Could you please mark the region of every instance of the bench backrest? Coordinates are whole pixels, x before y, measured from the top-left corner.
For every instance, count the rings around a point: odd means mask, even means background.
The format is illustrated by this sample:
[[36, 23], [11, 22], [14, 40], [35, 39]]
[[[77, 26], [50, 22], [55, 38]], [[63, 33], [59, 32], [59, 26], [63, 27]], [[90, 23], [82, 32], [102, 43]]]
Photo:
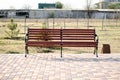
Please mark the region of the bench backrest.
[[46, 41], [53, 40], [51, 41], [56, 40], [60, 40], [61, 38], [59, 37], [61, 37], [60, 33], [61, 35], [60, 31], [61, 33], [60, 29], [28, 29], [28, 40], [30, 40], [37, 41], [35, 40], [40, 41]]
[[28, 40], [35, 41], [50, 41], [48, 40], [53, 41], [62, 41], [60, 40], [65, 41], [83, 41], [83, 42], [88, 40], [89, 41], [94, 41], [95, 39], [95, 29], [28, 29]]
[[62, 32], [62, 36], [63, 34], [62, 39], [63, 40], [72, 40], [79, 41], [77, 40], [81, 41], [85, 41], [89, 40], [94, 41], [95, 39], [95, 35], [94, 37], [95, 33], [95, 30], [93, 29], [63, 29]]

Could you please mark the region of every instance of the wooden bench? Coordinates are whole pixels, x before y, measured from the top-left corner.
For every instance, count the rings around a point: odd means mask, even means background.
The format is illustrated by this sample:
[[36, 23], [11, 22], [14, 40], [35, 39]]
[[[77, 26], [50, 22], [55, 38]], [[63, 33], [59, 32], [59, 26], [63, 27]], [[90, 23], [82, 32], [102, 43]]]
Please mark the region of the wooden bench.
[[98, 52], [97, 54], [98, 48], [98, 38], [95, 32], [95, 29], [35, 29], [31, 28], [31, 30], [29, 27], [27, 34], [26, 33], [25, 44], [26, 44], [25, 47], [25, 58], [29, 52], [28, 51], [28, 47], [60, 47], [61, 49], [61, 58], [62, 56], [62, 48], [65, 47], [93, 47], [94, 49], [94, 55], [95, 53], [97, 58], [98, 56]]

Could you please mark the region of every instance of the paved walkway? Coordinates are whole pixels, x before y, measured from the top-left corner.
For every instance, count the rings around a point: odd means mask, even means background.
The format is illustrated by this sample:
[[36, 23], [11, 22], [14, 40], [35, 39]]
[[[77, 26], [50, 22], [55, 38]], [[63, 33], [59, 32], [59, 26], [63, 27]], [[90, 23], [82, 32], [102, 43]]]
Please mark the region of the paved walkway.
[[32, 54], [25, 58], [23, 54], [0, 54], [0, 80], [120, 80], [120, 54], [100, 54], [98, 58], [95, 57], [95, 55], [89, 54], [64, 54], [62, 59], [59, 54]]

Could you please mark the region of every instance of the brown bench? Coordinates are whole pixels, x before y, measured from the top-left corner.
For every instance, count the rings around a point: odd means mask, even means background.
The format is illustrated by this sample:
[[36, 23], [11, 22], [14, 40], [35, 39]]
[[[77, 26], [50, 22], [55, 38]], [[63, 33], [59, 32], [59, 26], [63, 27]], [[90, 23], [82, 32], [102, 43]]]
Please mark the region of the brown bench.
[[94, 47], [94, 55], [95, 53], [97, 58], [98, 56], [98, 52], [97, 54], [98, 48], [98, 38], [95, 32], [95, 29], [35, 29], [31, 28], [31, 29], [29, 28], [27, 33], [26, 35], [25, 44], [26, 42], [25, 49], [25, 58], [29, 52], [28, 51], [28, 47], [60, 47], [61, 49], [61, 58], [62, 56], [62, 48], [65, 47]]

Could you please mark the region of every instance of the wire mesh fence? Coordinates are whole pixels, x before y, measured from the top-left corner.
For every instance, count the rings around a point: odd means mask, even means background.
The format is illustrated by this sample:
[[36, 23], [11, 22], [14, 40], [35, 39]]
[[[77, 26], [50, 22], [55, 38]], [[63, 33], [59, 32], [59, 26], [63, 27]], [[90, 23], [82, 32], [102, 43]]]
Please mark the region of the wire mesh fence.
[[[14, 22], [17, 23], [18, 27], [20, 30], [20, 34], [19, 36], [24, 38], [25, 34], [21, 34], [24, 33], [25, 33], [25, 28], [41, 28], [43, 27], [43, 23], [46, 23], [46, 28], [50, 28], [54, 29], [58, 28], [61, 29], [61, 28], [65, 29], [69, 28], [70, 30], [70, 28], [75, 29], [83, 29], [81, 28], [87, 29], [88, 27], [87, 22], [88, 24], [88, 19], [86, 18], [53, 18], [33, 19], [27, 18], [26, 20], [24, 19], [20, 19], [14, 18]], [[101, 53], [102, 45], [103, 44], [110, 44], [111, 48], [111, 52], [114, 53], [119, 53], [120, 51], [120, 45], [118, 45], [120, 40], [119, 33], [120, 35], [120, 18], [112, 19], [108, 19], [105, 18], [101, 19], [89, 19], [89, 28], [96, 29], [96, 31], [99, 37], [99, 53]], [[0, 21], [0, 35], [1, 33], [0, 40], [0, 44], [5, 44], [4, 45], [5, 46], [1, 45], [0, 48], [1, 51], [0, 52], [7, 53], [5, 52], [10, 52], [12, 49], [13, 51], [11, 52], [14, 52], [25, 53], [23, 52], [24, 50], [24, 39], [22, 40], [16, 40], [18, 41], [12, 40], [8, 40], [4, 39], [5, 33], [4, 31], [7, 29], [6, 25], [10, 22], [10, 18], [1, 18]], [[67, 48], [66, 50], [66, 47], [64, 51], [67, 53], [92, 53], [93, 51], [93, 49], [89, 48], [73, 48], [71, 49]], [[30, 50], [34, 53], [36, 50], [37, 49], [32, 49]], [[9, 43], [11, 44], [6, 44], [4, 43]], [[59, 49], [57, 51], [59, 54]], [[14, 46], [17, 46], [15, 49]], [[77, 52], [72, 52], [72, 51], [76, 51]]]

